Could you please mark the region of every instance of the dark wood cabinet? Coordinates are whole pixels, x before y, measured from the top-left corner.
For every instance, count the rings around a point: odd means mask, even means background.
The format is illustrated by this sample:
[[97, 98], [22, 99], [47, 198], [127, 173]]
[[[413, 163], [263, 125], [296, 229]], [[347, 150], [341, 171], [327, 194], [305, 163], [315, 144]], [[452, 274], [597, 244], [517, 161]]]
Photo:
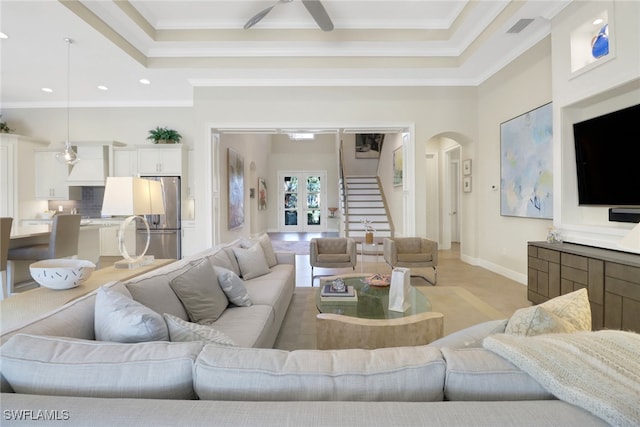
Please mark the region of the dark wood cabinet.
[[640, 332], [640, 255], [606, 249], [568, 243], [528, 242], [528, 299], [536, 305], [551, 298], [583, 288], [588, 289], [592, 315], [593, 329], [619, 329]]

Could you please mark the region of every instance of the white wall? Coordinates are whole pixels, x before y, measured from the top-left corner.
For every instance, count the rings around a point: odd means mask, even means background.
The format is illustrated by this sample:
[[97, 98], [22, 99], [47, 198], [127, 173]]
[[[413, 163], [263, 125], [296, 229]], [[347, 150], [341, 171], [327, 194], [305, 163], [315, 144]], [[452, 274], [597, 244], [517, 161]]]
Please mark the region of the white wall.
[[[287, 135], [273, 135], [273, 144], [270, 156], [268, 186], [271, 182], [269, 193], [270, 200], [267, 211], [269, 218], [267, 226], [269, 231], [277, 231], [279, 227], [279, 213], [280, 202], [278, 198], [278, 171], [297, 171], [312, 170], [316, 171], [327, 170], [327, 181], [326, 186], [327, 194], [326, 207], [338, 206], [338, 186], [339, 176], [336, 143], [336, 135], [330, 134], [319, 134], [314, 141], [291, 141]], [[338, 224], [329, 222], [326, 226], [336, 228]]]
[[[550, 220], [500, 216], [500, 191], [491, 190], [494, 184], [500, 189], [500, 124], [510, 119], [547, 103], [551, 101], [551, 64], [550, 39], [547, 37], [519, 58], [479, 87], [478, 94], [478, 132], [479, 138], [473, 163], [473, 188], [472, 193], [474, 201], [477, 225], [475, 229], [480, 257], [479, 264], [526, 284], [527, 260], [527, 242], [545, 240], [548, 228], [553, 224]], [[463, 159], [468, 157], [463, 154]]]

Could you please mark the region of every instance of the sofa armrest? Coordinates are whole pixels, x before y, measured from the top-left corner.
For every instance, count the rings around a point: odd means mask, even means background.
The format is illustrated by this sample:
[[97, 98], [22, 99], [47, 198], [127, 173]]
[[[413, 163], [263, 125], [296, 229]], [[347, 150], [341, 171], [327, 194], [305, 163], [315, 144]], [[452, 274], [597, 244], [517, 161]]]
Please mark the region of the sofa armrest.
[[423, 238], [421, 244], [421, 252], [425, 253], [429, 253], [432, 254], [432, 261], [433, 265], [437, 265], [438, 261], [438, 243], [435, 241]]
[[276, 257], [278, 264], [290, 264], [295, 265], [295, 253], [293, 252], [275, 252]]
[[383, 241], [383, 257], [387, 263], [393, 266], [397, 261], [397, 247], [395, 241], [386, 237]]

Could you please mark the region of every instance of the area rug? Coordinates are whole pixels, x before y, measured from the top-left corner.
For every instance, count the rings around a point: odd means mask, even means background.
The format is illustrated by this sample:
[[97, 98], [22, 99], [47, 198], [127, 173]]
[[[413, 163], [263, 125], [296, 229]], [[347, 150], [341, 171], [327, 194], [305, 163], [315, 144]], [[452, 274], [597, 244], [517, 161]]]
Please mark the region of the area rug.
[[[503, 314], [465, 289], [458, 287], [448, 287], [420, 286], [416, 285], [417, 289], [424, 294], [432, 305], [432, 311], [443, 313], [444, 317], [444, 336], [448, 334], [485, 321], [507, 318]], [[274, 347], [285, 350], [306, 349], [317, 349], [316, 342], [315, 318], [318, 313], [315, 303], [315, 294], [318, 288], [297, 287], [280, 331], [275, 343]]]
[[275, 251], [284, 251], [293, 252], [297, 255], [309, 255], [309, 241], [291, 241], [275, 240], [271, 240], [272, 246]]

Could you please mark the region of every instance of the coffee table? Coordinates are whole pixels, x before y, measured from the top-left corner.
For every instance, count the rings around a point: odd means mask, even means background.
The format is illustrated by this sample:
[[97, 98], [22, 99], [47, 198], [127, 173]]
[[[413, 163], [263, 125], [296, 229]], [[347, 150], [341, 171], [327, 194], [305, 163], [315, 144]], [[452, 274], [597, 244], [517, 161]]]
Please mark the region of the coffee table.
[[[319, 312], [316, 318], [316, 326], [317, 344], [319, 349], [361, 348], [366, 349], [389, 347], [422, 345], [427, 344], [443, 336], [444, 318], [441, 313], [432, 312], [430, 303], [424, 295], [415, 288], [410, 286], [407, 301], [411, 306], [404, 312], [388, 311], [389, 287], [376, 287], [368, 285], [362, 280], [371, 274], [346, 274], [342, 275], [322, 278], [316, 296], [316, 306]], [[320, 290], [324, 284], [329, 283], [337, 278], [342, 278], [347, 286], [352, 286], [356, 289], [358, 301], [330, 302], [321, 301]]]

